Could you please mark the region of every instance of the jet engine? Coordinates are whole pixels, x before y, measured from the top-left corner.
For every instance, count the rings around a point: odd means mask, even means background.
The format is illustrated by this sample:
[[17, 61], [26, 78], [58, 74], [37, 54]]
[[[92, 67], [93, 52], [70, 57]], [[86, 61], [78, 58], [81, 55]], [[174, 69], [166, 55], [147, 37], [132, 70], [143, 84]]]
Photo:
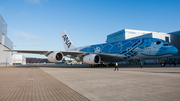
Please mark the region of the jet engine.
[[63, 54], [60, 52], [53, 52], [49, 54], [48, 57], [48, 61], [53, 62], [57, 62], [62, 60], [63, 58]]
[[91, 54], [84, 56], [83, 61], [84, 63], [89, 64], [97, 64], [101, 62], [101, 57], [99, 55], [95, 54]]

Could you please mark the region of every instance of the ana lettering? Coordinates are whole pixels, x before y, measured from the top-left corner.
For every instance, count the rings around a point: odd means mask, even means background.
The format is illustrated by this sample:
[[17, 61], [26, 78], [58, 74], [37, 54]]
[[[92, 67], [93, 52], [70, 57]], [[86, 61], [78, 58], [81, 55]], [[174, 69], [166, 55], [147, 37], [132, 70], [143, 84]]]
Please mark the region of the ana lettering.
[[68, 38], [66, 34], [65, 35], [61, 37], [64, 39], [65, 43], [68, 47], [68, 49], [71, 45], [70, 39], [69, 41]]

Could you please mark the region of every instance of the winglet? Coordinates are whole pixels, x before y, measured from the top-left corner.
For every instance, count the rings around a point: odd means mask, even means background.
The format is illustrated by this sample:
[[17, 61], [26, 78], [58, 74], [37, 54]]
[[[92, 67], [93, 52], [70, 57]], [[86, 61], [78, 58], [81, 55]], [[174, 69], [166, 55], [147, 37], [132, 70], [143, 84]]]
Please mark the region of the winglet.
[[66, 51], [70, 50], [71, 49], [75, 48], [75, 47], [71, 40], [68, 36], [66, 32], [64, 31], [66, 30], [61, 30], [63, 31], [60, 31], [63, 44]]

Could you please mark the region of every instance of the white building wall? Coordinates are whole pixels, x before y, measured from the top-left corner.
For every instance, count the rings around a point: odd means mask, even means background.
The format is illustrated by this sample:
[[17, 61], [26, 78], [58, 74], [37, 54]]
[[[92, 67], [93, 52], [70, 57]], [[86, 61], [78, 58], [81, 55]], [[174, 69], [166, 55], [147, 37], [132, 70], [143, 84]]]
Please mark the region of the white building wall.
[[149, 33], [153, 33], [149, 31], [143, 31], [137, 30], [125, 29], [125, 39], [130, 39], [136, 37], [137, 37], [148, 34]]
[[5, 65], [11, 65], [12, 64], [11, 57], [11, 52], [5, 52], [2, 50], [8, 50], [8, 48], [4, 47], [1, 43], [0, 45], [0, 65], [4, 66]]
[[165, 33], [153, 32], [152, 35], [153, 38], [156, 38], [161, 39], [166, 41], [165, 37], [169, 37], [169, 44], [171, 41], [170, 34]]
[[12, 57], [12, 62], [13, 64], [26, 65], [26, 58], [21, 54], [13, 54]]
[[[128, 29], [124, 29], [120, 31], [112, 34], [108, 35], [107, 40], [111, 41], [109, 42], [121, 41], [134, 38], [142, 38], [140, 37], [145, 38], [150, 38], [150, 37], [154, 38], [158, 38], [166, 41], [165, 37], [169, 37], [169, 43], [171, 42], [171, 38], [170, 36], [172, 35], [165, 33], [156, 32], [148, 31], [134, 30]], [[125, 32], [122, 34], [118, 32], [122, 32], [123, 31]]]

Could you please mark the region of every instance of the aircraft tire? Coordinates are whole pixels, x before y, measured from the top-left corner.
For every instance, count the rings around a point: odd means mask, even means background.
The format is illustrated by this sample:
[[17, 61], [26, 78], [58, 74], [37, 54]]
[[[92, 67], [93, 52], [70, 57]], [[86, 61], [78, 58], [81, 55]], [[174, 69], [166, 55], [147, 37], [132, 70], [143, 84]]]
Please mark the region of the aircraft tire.
[[164, 67], [166, 65], [163, 63], [161, 63], [161, 66]]

